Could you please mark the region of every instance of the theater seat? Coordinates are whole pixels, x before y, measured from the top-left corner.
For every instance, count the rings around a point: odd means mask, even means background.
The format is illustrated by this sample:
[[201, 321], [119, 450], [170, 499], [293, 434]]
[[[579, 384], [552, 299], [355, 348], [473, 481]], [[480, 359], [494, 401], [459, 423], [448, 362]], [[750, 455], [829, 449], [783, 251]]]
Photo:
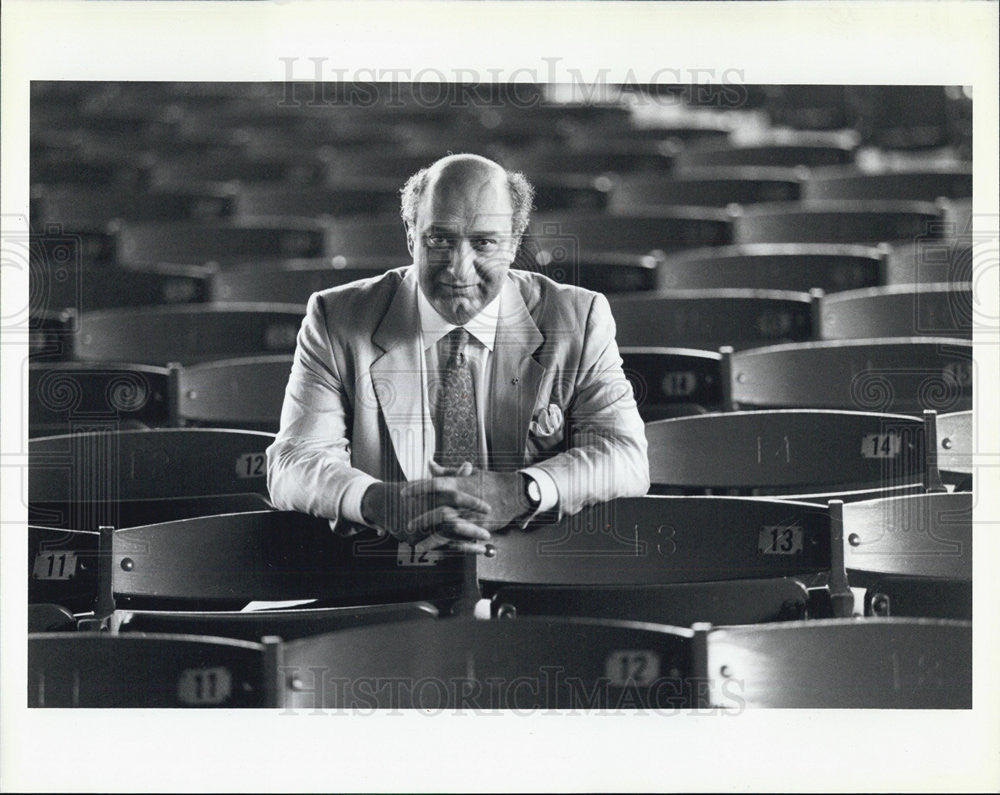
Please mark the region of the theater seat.
[[973, 329], [973, 297], [971, 288], [949, 283], [938, 284], [898, 285], [845, 291], [821, 298], [819, 306], [820, 336], [824, 339], [861, 339], [865, 338], [930, 336], [971, 340]]
[[809, 294], [784, 291], [722, 289], [716, 290], [695, 290], [653, 291], [612, 296], [610, 302], [617, 328], [617, 343], [623, 346], [654, 346], [687, 347], [713, 350], [725, 344], [744, 349], [780, 341], [807, 340], [813, 337], [813, 299]]
[[[653, 708], [670, 712], [694, 705], [694, 696], [689, 678], [691, 630], [643, 623], [563, 618], [523, 619], [512, 621], [485, 621], [454, 619], [431, 622], [412, 622], [355, 629], [293, 641], [283, 646], [284, 703], [287, 710], [372, 708], [475, 711], [509, 709]], [[363, 678], [368, 686], [356, 687]]]
[[290, 353], [294, 351], [298, 331], [305, 313], [305, 305], [240, 303], [236, 304], [182, 304], [170, 306], [119, 309], [87, 313], [80, 318], [81, 333], [73, 337], [75, 359], [88, 362], [118, 361], [139, 362], [162, 366], [174, 362], [186, 364], [266, 353]]
[[881, 285], [886, 254], [877, 247], [836, 244], [751, 244], [684, 251], [664, 258], [658, 268], [658, 290], [739, 288], [765, 290], [789, 290], [807, 292], [815, 288], [828, 293]]
[[746, 408], [818, 408], [915, 414], [931, 408], [940, 414], [971, 409], [974, 371], [970, 343], [959, 339], [926, 337], [811, 342], [772, 346], [736, 352], [732, 357], [732, 396], [736, 405]]
[[28, 522], [57, 529], [96, 530], [103, 525], [122, 527], [174, 518], [244, 510], [259, 510], [267, 507], [266, 466], [265, 448], [274, 440], [272, 434], [220, 429], [195, 429], [117, 430], [113, 424], [104, 430], [31, 439], [29, 443]]
[[810, 612], [809, 595], [801, 581], [822, 574], [828, 584], [826, 608], [849, 616], [852, 602], [843, 570], [839, 536], [835, 538], [826, 506], [762, 498], [649, 496], [602, 503], [554, 524], [540, 524], [526, 533], [494, 534], [495, 555], [477, 561], [482, 594], [491, 599], [493, 613], [499, 617], [530, 615], [579, 615], [647, 621], [676, 625], [692, 620], [730, 623], [800, 618]]
[[[926, 445], [928, 423], [933, 436], [934, 413], [922, 419], [910, 416], [859, 412], [795, 409], [791, 410], [727, 412], [664, 420], [646, 424], [646, 435], [649, 446], [650, 475], [653, 493], [687, 492], [692, 493], [709, 489], [758, 495], [804, 495], [827, 494], [823, 504], [837, 492], [922, 490], [924, 481], [937, 485], [937, 475], [928, 459]], [[838, 493], [837, 498], [851, 499]]]
[[84, 708], [277, 707], [277, 640], [261, 643], [179, 635], [110, 635], [106, 633], [75, 632], [31, 634], [28, 638], [28, 703], [30, 707]]
[[826, 243], [871, 244], [924, 237], [940, 237], [945, 218], [942, 209], [933, 204], [920, 202], [888, 201], [818, 201], [814, 202], [762, 204], [744, 207], [734, 219], [734, 241], [739, 244], [760, 243]]
[[29, 437], [64, 434], [95, 424], [113, 425], [119, 428], [159, 427], [171, 424], [167, 369], [153, 366], [106, 363], [96, 364], [76, 362], [34, 362], [28, 367]]
[[410, 264], [410, 257], [348, 257], [338, 256], [312, 259], [289, 260], [276, 263], [243, 263], [215, 272], [209, 280], [209, 293], [211, 300], [221, 303], [265, 302], [269, 301], [293, 304], [306, 304], [313, 293], [360, 279], [375, 277], [393, 268]]
[[211, 427], [240, 428], [275, 433], [278, 428], [282, 405], [292, 365], [293, 356], [280, 354], [217, 361], [172, 369], [177, 398], [176, 405], [176, 420], [182, 424], [198, 424]]
[[972, 705], [972, 627], [970, 622], [920, 619], [849, 619], [780, 623], [763, 626], [731, 627], [695, 627], [695, 659], [703, 661], [711, 704], [740, 712], [746, 708], [917, 709], [969, 709]]

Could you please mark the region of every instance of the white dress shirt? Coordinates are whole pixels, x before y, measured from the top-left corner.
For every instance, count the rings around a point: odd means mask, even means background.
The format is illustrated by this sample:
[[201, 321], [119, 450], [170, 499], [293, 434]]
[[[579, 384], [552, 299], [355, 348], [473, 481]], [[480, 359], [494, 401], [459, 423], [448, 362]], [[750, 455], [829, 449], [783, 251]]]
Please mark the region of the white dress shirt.
[[[488, 461], [489, 441], [485, 421], [487, 414], [487, 394], [492, 375], [491, 368], [500, 311], [500, 294], [464, 325], [470, 336], [466, 354], [472, 373], [479, 428], [479, 438], [481, 461]], [[432, 461], [436, 450], [436, 432], [433, 420], [434, 406], [429, 405], [432, 395], [428, 387], [428, 374], [440, 372], [439, 361], [447, 352], [440, 349], [445, 337], [458, 326], [443, 318], [418, 288], [416, 292], [417, 307], [421, 325], [421, 370], [423, 393], [427, 398], [423, 402], [424, 411], [423, 456], [424, 461]], [[546, 471], [533, 467], [527, 467], [519, 471], [537, 481], [541, 497], [537, 512], [549, 511], [558, 507], [559, 495], [556, 483]], [[344, 495], [341, 505], [341, 515], [350, 521], [363, 524], [361, 505], [364, 492], [371, 483], [366, 483], [364, 489], [349, 489]]]

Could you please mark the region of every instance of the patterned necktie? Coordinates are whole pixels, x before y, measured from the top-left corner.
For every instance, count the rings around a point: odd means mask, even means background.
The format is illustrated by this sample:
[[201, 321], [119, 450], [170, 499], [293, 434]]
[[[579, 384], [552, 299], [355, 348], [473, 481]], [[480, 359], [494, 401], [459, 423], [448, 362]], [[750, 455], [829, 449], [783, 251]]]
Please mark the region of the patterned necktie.
[[466, 329], [460, 327], [452, 330], [446, 338], [448, 354], [445, 367], [441, 370], [435, 422], [437, 445], [435, 460], [444, 467], [455, 468], [467, 461], [478, 467], [480, 463], [479, 430], [472, 373], [465, 350], [470, 336]]

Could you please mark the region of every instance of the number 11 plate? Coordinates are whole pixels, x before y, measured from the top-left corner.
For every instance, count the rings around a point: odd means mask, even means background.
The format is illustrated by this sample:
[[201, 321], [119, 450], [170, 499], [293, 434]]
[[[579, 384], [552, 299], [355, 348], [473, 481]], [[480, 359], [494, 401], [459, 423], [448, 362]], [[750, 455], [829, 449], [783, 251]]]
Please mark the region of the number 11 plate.
[[70, 579], [75, 575], [77, 567], [77, 556], [75, 552], [61, 552], [42, 552], [36, 555], [33, 567], [32, 576], [39, 580], [65, 580]]

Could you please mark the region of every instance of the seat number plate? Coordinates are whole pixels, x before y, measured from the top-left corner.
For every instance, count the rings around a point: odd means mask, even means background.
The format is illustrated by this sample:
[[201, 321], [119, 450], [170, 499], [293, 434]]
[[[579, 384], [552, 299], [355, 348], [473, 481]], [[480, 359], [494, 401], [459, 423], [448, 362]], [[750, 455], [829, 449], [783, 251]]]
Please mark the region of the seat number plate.
[[211, 668], [189, 669], [183, 671], [178, 682], [178, 696], [181, 703], [189, 705], [213, 705], [220, 704], [229, 699], [232, 693], [232, 677], [230, 671], [222, 666]]
[[869, 459], [887, 459], [899, 456], [901, 448], [901, 440], [899, 435], [895, 433], [886, 433], [882, 434], [870, 434], [863, 437], [862, 442], [862, 457]]
[[758, 542], [758, 551], [764, 554], [791, 555], [800, 553], [803, 548], [803, 531], [801, 526], [765, 526], [760, 530]]
[[660, 673], [660, 656], [651, 650], [621, 650], [610, 653], [605, 662], [605, 674], [611, 685], [624, 687], [629, 686], [647, 686], [656, 681]]
[[414, 546], [404, 543], [400, 543], [397, 552], [397, 565], [406, 567], [423, 566], [430, 566], [437, 565], [443, 556], [443, 552], [439, 549], [431, 549], [417, 550]]
[[76, 552], [60, 551], [50, 551], [37, 554], [34, 561], [33, 570], [33, 578], [40, 580], [67, 580], [72, 578], [75, 574], [77, 566], [77, 556]]
[[247, 453], [238, 457], [235, 468], [237, 476], [242, 479], [264, 477], [266, 474], [266, 455], [263, 453]]

